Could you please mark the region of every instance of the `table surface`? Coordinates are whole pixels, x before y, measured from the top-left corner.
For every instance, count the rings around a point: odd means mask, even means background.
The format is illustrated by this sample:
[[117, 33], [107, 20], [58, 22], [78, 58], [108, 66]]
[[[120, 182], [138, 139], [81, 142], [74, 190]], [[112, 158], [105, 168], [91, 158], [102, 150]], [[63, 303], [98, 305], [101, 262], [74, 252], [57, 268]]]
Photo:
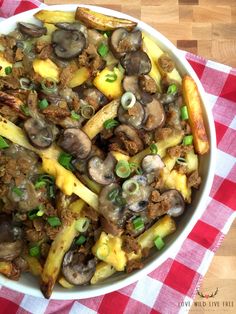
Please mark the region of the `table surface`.
[[[98, 5], [124, 12], [138, 18], [151, 25], [167, 37], [179, 48], [225, 64], [236, 67], [236, 0], [128, 0], [85, 0], [81, 1], [69, 0], [45, 0], [44, 4], [62, 4], [69, 3]], [[204, 294], [210, 294], [218, 288], [218, 292], [215, 297], [207, 300], [197, 296], [193, 305], [190, 311], [191, 314], [199, 314], [212, 312], [217, 313], [236, 313], [236, 220], [230, 231], [217, 252], [207, 273], [199, 289]], [[206, 301], [206, 306], [202, 301]]]

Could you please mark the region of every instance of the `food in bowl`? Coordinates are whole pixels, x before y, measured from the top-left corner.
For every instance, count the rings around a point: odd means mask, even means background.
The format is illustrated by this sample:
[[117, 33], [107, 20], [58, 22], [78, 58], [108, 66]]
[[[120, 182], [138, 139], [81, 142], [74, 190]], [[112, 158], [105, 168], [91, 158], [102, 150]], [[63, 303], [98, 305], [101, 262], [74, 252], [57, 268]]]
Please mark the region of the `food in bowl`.
[[21, 273], [28, 271], [40, 278], [40, 286], [45, 297], [49, 298], [56, 282], [67, 288], [101, 282], [118, 271], [130, 272], [141, 268], [152, 247], [160, 250], [165, 246], [164, 238], [176, 230], [175, 217], [182, 215], [191, 200], [192, 188], [198, 188], [201, 182], [198, 170], [199, 156], [208, 153], [209, 144], [203, 120], [200, 97], [194, 80], [188, 75], [181, 77], [174, 62], [166, 52], [162, 51], [149, 35], [139, 30], [135, 22], [108, 16], [80, 7], [74, 12], [48, 11], [42, 10], [34, 16], [44, 23], [40, 26], [20, 21], [14, 31], [0, 37], [0, 169], [1, 191], [0, 240], [0, 273], [11, 279], [18, 280]]

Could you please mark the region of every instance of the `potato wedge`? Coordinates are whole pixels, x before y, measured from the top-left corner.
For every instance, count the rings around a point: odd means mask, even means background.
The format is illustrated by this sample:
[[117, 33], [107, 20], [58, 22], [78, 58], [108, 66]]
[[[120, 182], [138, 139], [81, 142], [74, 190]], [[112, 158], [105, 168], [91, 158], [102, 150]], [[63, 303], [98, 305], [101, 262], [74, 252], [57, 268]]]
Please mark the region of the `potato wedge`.
[[59, 284], [64, 288], [69, 289], [71, 289], [75, 286], [71, 284], [62, 276], [61, 276], [58, 281]]
[[185, 156], [185, 158], [187, 165], [187, 174], [189, 174], [193, 172], [194, 171], [198, 170], [198, 154], [197, 156], [194, 152], [194, 150], [189, 151]]
[[191, 128], [193, 136], [194, 146], [197, 152], [201, 155], [206, 154], [209, 150], [209, 142], [204, 123], [202, 109], [202, 104], [196, 83], [194, 81], [190, 76], [186, 75], [183, 79], [183, 94], [186, 105], [188, 109], [189, 121]]
[[59, 82], [59, 73], [60, 71], [56, 64], [49, 59], [44, 60], [38, 59], [34, 59], [33, 63], [33, 67], [34, 71], [44, 78], [47, 79], [47, 78], [52, 79], [56, 82]]
[[115, 99], [103, 107], [86, 123], [82, 129], [89, 137], [91, 139], [92, 139], [99, 133], [103, 130], [103, 124], [106, 120], [114, 118], [117, 116], [117, 111], [120, 104], [120, 100], [119, 99]]
[[[99, 90], [109, 99], [115, 99], [121, 97], [123, 91], [122, 86], [122, 80], [124, 76], [123, 72], [121, 72], [118, 68], [114, 68], [113, 72], [107, 68], [105, 68], [96, 76], [93, 82], [94, 86]], [[110, 82], [110, 78], [114, 79], [114, 75], [116, 76], [114, 81]]]
[[73, 12], [57, 11], [41, 10], [34, 14], [34, 16], [35, 18], [45, 23], [54, 24], [62, 22], [73, 23], [75, 20], [75, 13]]
[[129, 156], [117, 151], [111, 151], [111, 153], [113, 156], [117, 161], [124, 160], [128, 161], [130, 157]]
[[70, 82], [69, 81], [69, 86], [70, 88], [74, 88], [75, 87], [83, 84], [90, 76], [90, 71], [85, 67], [83, 67], [77, 70], [77, 71], [73, 73], [73, 76]]
[[26, 261], [27, 261], [29, 268], [30, 273], [31, 273], [35, 276], [40, 276], [42, 273], [43, 268], [42, 267], [39, 261], [36, 257], [33, 257], [29, 255], [25, 255], [23, 256]]
[[104, 262], [101, 262], [96, 265], [96, 270], [92, 278], [91, 279], [90, 283], [92, 284], [96, 284], [104, 280], [109, 277], [116, 272], [116, 269], [112, 266]]
[[91, 10], [86, 8], [78, 7], [76, 11], [75, 18], [80, 21], [84, 23], [87, 27], [92, 28], [103, 31], [109, 30], [113, 30], [120, 27], [126, 28], [127, 30], [131, 30], [137, 26], [137, 23], [129, 20], [118, 18], [111, 16], [105, 15]]
[[5, 68], [10, 66], [11, 68], [12, 66], [12, 64], [5, 59], [2, 52], [0, 52], [0, 76], [6, 76], [5, 69]]
[[42, 169], [47, 173], [54, 176], [55, 178], [55, 182], [58, 187], [64, 194], [69, 196], [73, 194], [74, 193], [96, 210], [98, 209], [98, 196], [81, 183], [72, 172], [66, 169], [62, 166], [56, 161], [51, 159], [46, 158], [42, 158]]

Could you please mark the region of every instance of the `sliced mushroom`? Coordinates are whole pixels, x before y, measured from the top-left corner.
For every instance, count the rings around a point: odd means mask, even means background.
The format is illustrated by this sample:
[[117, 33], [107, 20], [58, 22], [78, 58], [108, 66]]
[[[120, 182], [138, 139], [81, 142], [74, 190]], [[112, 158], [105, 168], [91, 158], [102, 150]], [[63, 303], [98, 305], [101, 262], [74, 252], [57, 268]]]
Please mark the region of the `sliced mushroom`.
[[125, 91], [128, 91], [133, 93], [138, 101], [142, 104], [146, 104], [152, 101], [152, 96], [148, 93], [145, 92], [140, 89], [138, 76], [133, 75], [131, 76], [125, 76], [122, 83]]
[[63, 150], [72, 155], [76, 158], [80, 159], [84, 159], [87, 158], [91, 151], [92, 145], [91, 141], [89, 138], [82, 130], [74, 128], [68, 128], [63, 132], [59, 139], [58, 144]]
[[11, 261], [15, 259], [16, 257], [20, 255], [22, 249], [21, 230], [19, 227], [14, 226], [11, 220], [11, 218], [6, 215], [1, 215], [0, 218], [0, 260], [2, 259], [7, 261]]
[[167, 198], [171, 205], [170, 209], [166, 212], [171, 216], [176, 217], [182, 215], [185, 209], [185, 203], [183, 198], [180, 192], [174, 189], [172, 189], [162, 193], [161, 197], [163, 198]]
[[165, 112], [162, 105], [161, 104], [154, 96], [152, 102], [148, 103], [145, 107], [145, 112], [146, 118], [145, 122], [144, 127], [145, 130], [150, 131], [159, 127], [163, 126], [165, 122]]
[[101, 191], [99, 195], [99, 213], [105, 217], [108, 221], [111, 221], [115, 223], [119, 226], [120, 226], [124, 223], [126, 218], [124, 201], [121, 196], [121, 188], [119, 184], [115, 183], [111, 183], [111, 184], [104, 187]]
[[162, 160], [160, 156], [157, 154], [155, 155], [147, 155], [143, 158], [142, 163], [142, 168], [145, 173], [151, 173], [151, 172], [163, 169], [165, 165]]
[[148, 75], [141, 75], [139, 78], [139, 85], [142, 91], [149, 93], [154, 94], [157, 92], [157, 87], [156, 83], [154, 79]]
[[142, 175], [136, 175], [131, 179], [136, 182], [137, 182], [139, 187], [137, 191], [137, 193], [131, 194], [130, 194], [125, 191], [122, 192], [122, 197], [125, 199], [127, 207], [132, 211], [135, 212], [139, 212], [145, 210], [148, 204], [148, 200], [151, 192], [151, 188], [149, 185], [146, 177]]
[[54, 52], [58, 58], [69, 59], [75, 57], [80, 54], [85, 47], [86, 45], [86, 39], [83, 33], [79, 31], [72, 31], [61, 29], [57, 29], [59, 30], [55, 30], [52, 34], [52, 41], [54, 49]]
[[96, 269], [96, 261], [94, 258], [89, 260], [88, 262], [82, 262], [81, 259], [81, 254], [79, 253], [75, 250], [69, 250], [65, 255], [63, 261], [62, 270], [63, 274], [68, 282], [75, 285], [83, 285], [88, 283], [92, 277]]
[[90, 159], [88, 163], [88, 171], [91, 178], [96, 182], [103, 185], [108, 185], [115, 182], [116, 180], [115, 174], [114, 171], [116, 163], [116, 161], [114, 157], [110, 154], [109, 153], [104, 161], [100, 158], [101, 157], [95, 156]]
[[88, 103], [93, 106], [95, 110], [97, 110], [101, 107], [107, 104], [108, 102], [108, 100], [104, 94], [103, 94], [97, 89], [93, 87], [89, 88], [88, 88], [83, 91], [83, 96]]
[[47, 28], [45, 27], [41, 27], [37, 25], [29, 23], [21, 22], [18, 23], [18, 27], [20, 31], [20, 32], [31, 37], [37, 38], [42, 36], [46, 34], [47, 32]]
[[113, 54], [118, 58], [120, 58], [125, 55], [125, 53], [139, 50], [141, 48], [142, 40], [142, 34], [140, 30], [136, 30], [131, 32], [129, 32], [124, 28], [119, 28], [115, 30], [114, 30], [110, 38], [109, 44]]
[[143, 121], [145, 116], [145, 112], [143, 106], [138, 102], [136, 102], [134, 106], [131, 108], [127, 110], [126, 110], [120, 105], [118, 109], [118, 118], [120, 122], [128, 124], [132, 126], [137, 129], [141, 127]]
[[85, 37], [87, 40], [88, 35], [88, 31], [85, 25], [82, 24], [77, 22], [75, 23], [70, 23], [62, 22], [60, 23], [56, 23], [56, 27], [57, 27], [64, 30], [73, 31], [78, 31], [82, 33]]
[[53, 133], [51, 128], [44, 120], [40, 119], [39, 119], [30, 118], [25, 121], [24, 125], [24, 129], [32, 145], [38, 148], [43, 149], [47, 148], [48, 147], [52, 144], [53, 140]]
[[[117, 137], [122, 141], [125, 147], [129, 152], [132, 155], [143, 149], [143, 144], [142, 140], [138, 137], [138, 134], [136, 130], [130, 126], [128, 125], [122, 124], [116, 128], [114, 132]], [[135, 143], [135, 147], [133, 147], [132, 151], [130, 148], [130, 144], [133, 142]]]
[[125, 54], [125, 55], [121, 60], [121, 64], [124, 68], [125, 70], [127, 75], [140, 75], [149, 73], [151, 70], [151, 62], [148, 56], [145, 52], [140, 50], [140, 51], [129, 52]]

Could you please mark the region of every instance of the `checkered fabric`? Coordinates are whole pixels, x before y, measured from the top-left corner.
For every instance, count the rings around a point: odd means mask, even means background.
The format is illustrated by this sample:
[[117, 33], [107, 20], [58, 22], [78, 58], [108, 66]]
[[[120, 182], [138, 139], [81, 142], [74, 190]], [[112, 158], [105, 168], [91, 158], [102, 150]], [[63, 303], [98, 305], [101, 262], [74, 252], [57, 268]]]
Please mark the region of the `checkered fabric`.
[[[184, 242], [181, 249], [150, 274], [142, 278], [137, 282], [118, 291], [101, 296], [84, 300], [62, 301], [41, 299], [10, 290], [2, 286], [0, 290], [0, 313], [19, 313], [23, 314], [30, 313], [39, 314], [44, 313], [97, 314], [115, 314], [130, 313], [155, 314], [159, 313], [166, 314], [186, 313], [186, 307], [182, 308], [180, 304], [191, 304], [199, 284], [206, 272], [216, 251], [230, 227], [236, 215], [236, 166], [235, 162], [236, 152], [236, 70], [224, 65], [213, 62], [188, 53], [183, 52], [183, 57], [186, 57], [200, 79], [206, 91], [207, 103], [212, 110], [215, 122], [218, 149], [217, 154], [217, 165], [213, 185], [207, 201], [206, 208], [201, 218], [196, 223], [193, 229]], [[20, 12], [34, 8], [42, 4], [35, 0], [25, 1], [0, 0], [0, 16], [7, 17]]]

